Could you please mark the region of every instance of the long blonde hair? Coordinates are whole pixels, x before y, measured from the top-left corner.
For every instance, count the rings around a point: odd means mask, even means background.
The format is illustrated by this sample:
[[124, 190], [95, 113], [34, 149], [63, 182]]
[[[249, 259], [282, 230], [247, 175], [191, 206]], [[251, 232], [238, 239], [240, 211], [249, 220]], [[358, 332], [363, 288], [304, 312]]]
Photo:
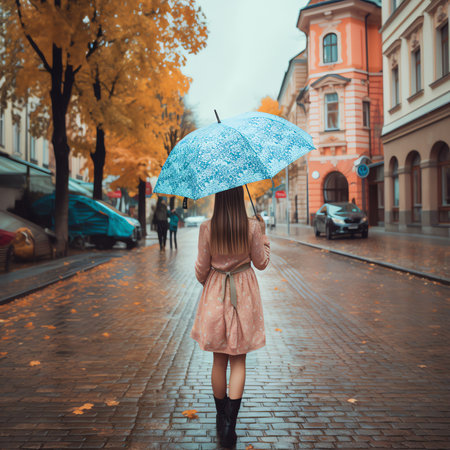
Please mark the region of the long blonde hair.
[[241, 254], [249, 251], [248, 222], [248, 218], [245, 207], [243, 186], [240, 186], [229, 190], [216, 193], [215, 198], [214, 210], [211, 222], [210, 249], [212, 254]]

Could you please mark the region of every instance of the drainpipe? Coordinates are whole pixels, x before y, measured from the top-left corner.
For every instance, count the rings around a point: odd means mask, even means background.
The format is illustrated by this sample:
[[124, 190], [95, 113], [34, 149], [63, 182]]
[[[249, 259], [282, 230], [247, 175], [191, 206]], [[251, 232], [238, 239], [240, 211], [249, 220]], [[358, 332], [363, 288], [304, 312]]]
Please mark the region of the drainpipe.
[[[367, 95], [369, 99], [370, 100], [370, 90], [369, 73], [369, 69], [368, 36], [368, 23], [367, 21], [370, 14], [369, 12], [365, 17], [365, 38], [366, 60], [366, 68], [367, 76], [366, 74], [367, 91]], [[372, 135], [371, 131], [372, 123], [370, 119], [370, 113], [371, 109], [370, 105], [370, 101], [369, 102], [369, 131], [368, 129], [369, 135], [369, 157], [372, 161]]]

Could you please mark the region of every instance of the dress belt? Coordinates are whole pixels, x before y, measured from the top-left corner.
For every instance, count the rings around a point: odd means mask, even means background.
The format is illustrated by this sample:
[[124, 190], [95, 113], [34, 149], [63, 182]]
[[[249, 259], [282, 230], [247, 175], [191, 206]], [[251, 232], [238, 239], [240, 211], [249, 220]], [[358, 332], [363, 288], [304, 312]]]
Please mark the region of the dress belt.
[[223, 280], [223, 288], [222, 301], [225, 301], [225, 296], [226, 282], [229, 277], [230, 280], [230, 299], [232, 304], [235, 309], [237, 308], [237, 299], [236, 288], [234, 279], [233, 275], [236, 273], [242, 272], [251, 268], [251, 263], [246, 263], [231, 271], [222, 271], [212, 266], [212, 270], [213, 269], [218, 272], [226, 275]]

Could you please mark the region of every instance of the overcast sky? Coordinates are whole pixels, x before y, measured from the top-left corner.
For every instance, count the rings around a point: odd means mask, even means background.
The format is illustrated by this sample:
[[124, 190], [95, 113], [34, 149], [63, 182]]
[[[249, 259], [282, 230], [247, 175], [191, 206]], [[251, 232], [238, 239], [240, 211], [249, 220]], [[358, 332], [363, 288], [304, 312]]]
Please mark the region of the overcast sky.
[[207, 46], [197, 55], [189, 55], [184, 73], [193, 79], [187, 99], [189, 106], [194, 110], [199, 126], [205, 126], [215, 121], [214, 110], [216, 108], [221, 118], [226, 118], [245, 112], [257, 109], [262, 98], [266, 96], [277, 97], [289, 60], [305, 48], [305, 36], [296, 27], [299, 10], [306, 5], [307, 0], [197, 0], [197, 4], [201, 7], [206, 16], [209, 32]]

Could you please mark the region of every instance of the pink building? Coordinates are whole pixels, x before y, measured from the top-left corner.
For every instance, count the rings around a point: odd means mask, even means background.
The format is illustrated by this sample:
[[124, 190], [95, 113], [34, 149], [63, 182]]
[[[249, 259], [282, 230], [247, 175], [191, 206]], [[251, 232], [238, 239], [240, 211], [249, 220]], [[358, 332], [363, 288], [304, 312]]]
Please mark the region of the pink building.
[[[308, 173], [309, 213], [315, 213], [324, 202], [343, 201], [353, 201], [368, 212], [371, 225], [383, 224], [384, 218], [383, 150], [380, 138], [383, 121], [383, 93], [381, 39], [379, 31], [381, 24], [381, 2], [377, 0], [312, 0], [300, 11], [297, 27], [307, 35], [307, 77], [296, 98], [296, 103], [305, 116], [307, 131], [312, 135], [316, 149], [308, 155]], [[363, 179], [357, 176], [356, 167], [360, 161], [367, 163], [370, 169], [369, 177]]]

